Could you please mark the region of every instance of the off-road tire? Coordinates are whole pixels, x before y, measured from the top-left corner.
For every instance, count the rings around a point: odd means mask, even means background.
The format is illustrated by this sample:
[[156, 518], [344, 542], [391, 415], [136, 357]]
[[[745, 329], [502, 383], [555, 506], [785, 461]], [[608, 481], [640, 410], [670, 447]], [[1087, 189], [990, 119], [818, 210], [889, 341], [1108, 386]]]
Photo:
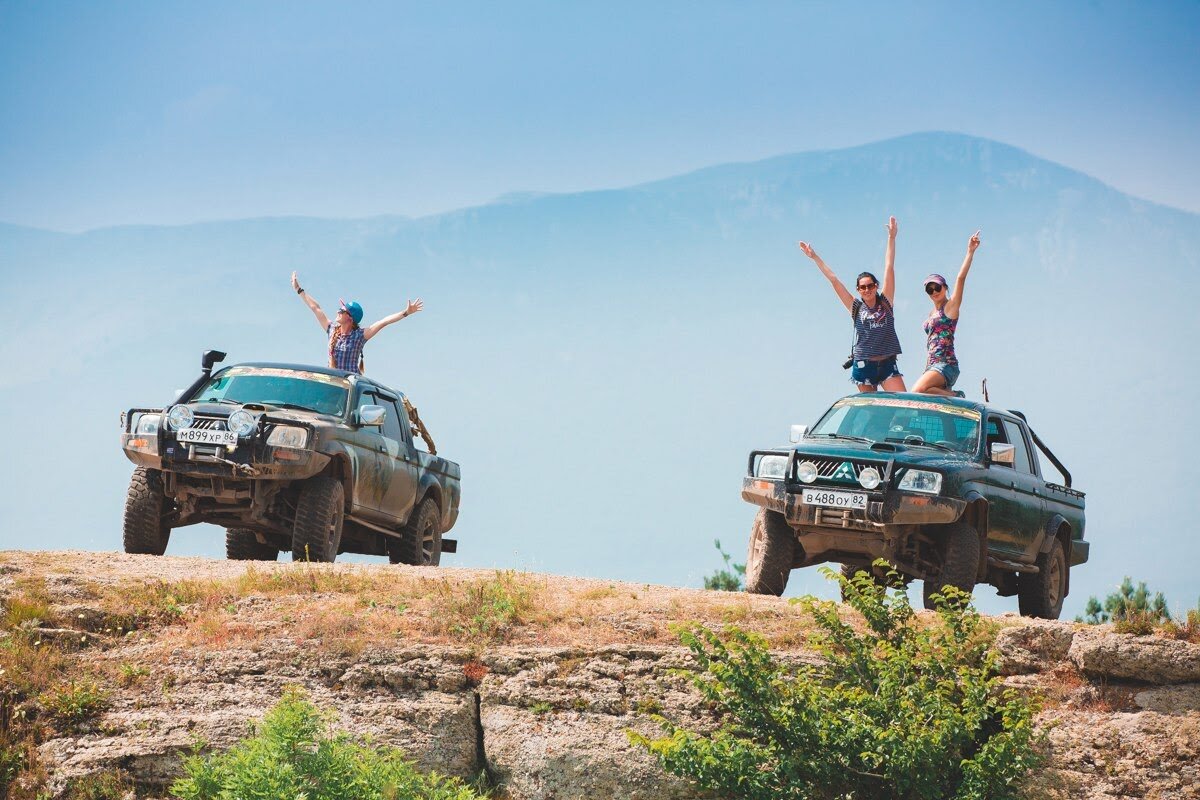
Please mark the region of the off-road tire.
[[759, 511], [753, 523], [749, 540], [745, 574], [746, 592], [760, 594], [781, 595], [786, 587], [794, 559], [797, 544], [794, 532], [781, 514], [764, 508]]
[[226, 552], [228, 560], [269, 561], [274, 561], [278, 559], [279, 550], [275, 546], [259, 542], [254, 531], [247, 529], [231, 528], [226, 530]]
[[1039, 570], [1037, 574], [1019, 574], [1017, 581], [1019, 610], [1022, 616], [1035, 617], [1054, 620], [1059, 618], [1066, 593], [1069, 567], [1065, 549], [1061, 541], [1056, 540], [1050, 551], [1039, 555], [1035, 563]]
[[423, 499], [402, 531], [400, 537], [390, 543], [389, 556], [390, 563], [402, 563], [417, 566], [438, 566], [440, 562], [442, 533], [439, 508], [435, 500], [427, 497]]
[[302, 486], [297, 504], [292, 540], [292, 561], [333, 562], [339, 549], [344, 519], [344, 492], [342, 484], [334, 478], [321, 476], [309, 479]]
[[945, 526], [941, 574], [924, 581], [923, 592], [924, 605], [926, 609], [935, 609], [936, 605], [931, 597], [934, 593], [940, 594], [944, 586], [949, 585], [968, 593], [972, 592], [975, 586], [981, 552], [978, 534], [972, 526], [964, 522], [960, 521]]
[[126, 553], [162, 556], [165, 552], [169, 539], [170, 527], [162, 518], [166, 500], [164, 494], [161, 472], [143, 467], [136, 467], [128, 487], [123, 520], [123, 545]]

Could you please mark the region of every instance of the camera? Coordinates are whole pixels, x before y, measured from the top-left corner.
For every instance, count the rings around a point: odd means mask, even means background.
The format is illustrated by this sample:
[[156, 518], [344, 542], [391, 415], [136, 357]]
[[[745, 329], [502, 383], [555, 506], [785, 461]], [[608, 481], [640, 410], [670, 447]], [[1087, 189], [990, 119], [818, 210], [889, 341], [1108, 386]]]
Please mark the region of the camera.
[[851, 354], [842, 365], [843, 370], [849, 369], [853, 366], [854, 362], [853, 354]]

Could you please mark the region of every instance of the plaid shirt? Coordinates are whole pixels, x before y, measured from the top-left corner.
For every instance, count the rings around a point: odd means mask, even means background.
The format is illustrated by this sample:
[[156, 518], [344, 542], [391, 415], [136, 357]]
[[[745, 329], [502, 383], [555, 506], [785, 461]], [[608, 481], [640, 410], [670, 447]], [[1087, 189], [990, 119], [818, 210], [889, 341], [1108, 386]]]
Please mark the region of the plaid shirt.
[[361, 366], [363, 350], [366, 342], [364, 332], [360, 327], [356, 327], [347, 335], [340, 338], [336, 344], [332, 344], [333, 340], [337, 335], [337, 322], [331, 322], [328, 329], [329, 336], [332, 346], [330, 352], [330, 364], [332, 368], [361, 373]]

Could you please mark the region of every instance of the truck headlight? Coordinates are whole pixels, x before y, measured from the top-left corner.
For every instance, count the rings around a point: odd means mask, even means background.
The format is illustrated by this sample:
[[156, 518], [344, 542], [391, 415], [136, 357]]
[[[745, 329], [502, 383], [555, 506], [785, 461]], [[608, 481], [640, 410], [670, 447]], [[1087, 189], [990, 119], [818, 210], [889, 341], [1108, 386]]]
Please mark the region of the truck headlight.
[[168, 411], [167, 420], [169, 427], [174, 430], [183, 430], [192, 426], [194, 422], [194, 413], [188, 406], [182, 405], [175, 405]]
[[157, 414], [142, 414], [138, 416], [134, 433], [137, 435], [148, 435], [152, 436], [157, 435], [161, 421], [161, 415]]
[[806, 484], [812, 483], [818, 477], [818, 469], [815, 463], [808, 461], [803, 461], [797, 467], [797, 479]]
[[257, 427], [258, 420], [256, 416], [243, 409], [238, 409], [231, 413], [227, 420], [227, 428], [241, 438], [245, 438], [251, 435]]
[[276, 425], [268, 437], [266, 445], [277, 447], [303, 448], [306, 446], [308, 433], [306, 429], [300, 427]]
[[755, 476], [760, 478], [775, 479], [783, 479], [786, 468], [788, 457], [783, 455], [764, 455], [758, 458]]
[[942, 475], [936, 472], [910, 469], [905, 472], [898, 486], [898, 490], [912, 491], [936, 494], [940, 492], [942, 481]]

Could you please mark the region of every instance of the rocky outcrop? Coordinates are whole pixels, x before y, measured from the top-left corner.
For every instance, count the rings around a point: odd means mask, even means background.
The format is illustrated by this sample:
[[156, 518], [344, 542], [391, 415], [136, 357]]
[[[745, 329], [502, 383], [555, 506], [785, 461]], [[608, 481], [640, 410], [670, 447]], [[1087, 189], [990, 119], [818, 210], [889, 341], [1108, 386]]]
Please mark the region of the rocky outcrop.
[[[689, 783], [666, 774], [644, 750], [630, 743], [627, 731], [656, 734], [655, 713], [698, 728], [711, 724], [686, 676], [693, 667], [689, 654], [669, 637], [646, 643], [664, 625], [649, 612], [645, 588], [570, 581], [571, 591], [583, 592], [589, 605], [615, 593], [629, 598], [628, 608], [614, 613], [631, 632], [626, 642], [588, 642], [586, 622], [561, 614], [577, 644], [473, 642], [415, 642], [391, 633], [339, 640], [329, 634], [357, 614], [376, 614], [370, 598], [318, 625], [297, 616], [305, 606], [257, 595], [231, 602], [216, 618], [199, 612], [171, 625], [129, 633], [116, 630], [123, 617], [90, 602], [72, 581], [50, 575], [50, 591], [71, 598], [55, 629], [81, 631], [62, 622], [74, 618], [86, 632], [71, 656], [89, 660], [89, 669], [112, 677], [108, 710], [78, 730], [43, 741], [38, 750], [51, 793], [61, 796], [69, 783], [118, 768], [133, 778], [142, 797], [165, 797], [185, 755], [195, 748], [222, 749], [238, 741], [289, 686], [303, 686], [317, 705], [336, 712], [338, 728], [404, 749], [422, 768], [474, 779], [485, 773], [510, 800], [589, 798], [684, 800], [701, 796]], [[1038, 719], [1048, 737], [1049, 763], [1034, 779], [1034, 791], [1044, 798], [1200, 798], [1200, 644], [1122, 635], [1091, 626], [1023, 620], [1011, 616], [998, 619], [997, 654], [1009, 685], [1041, 695], [1045, 707]], [[718, 613], [749, 629], [791, 624], [787, 601], [730, 596]], [[682, 618], [718, 594], [654, 588], [666, 597], [661, 607]], [[783, 659], [810, 660], [799, 643], [779, 648]], [[333, 608], [337, 598], [313, 595], [311, 607]], [[13, 592], [11, 575], [2, 576], [0, 591]], [[416, 613], [397, 603], [390, 615]], [[236, 570], [218, 561], [213, 570]]]

